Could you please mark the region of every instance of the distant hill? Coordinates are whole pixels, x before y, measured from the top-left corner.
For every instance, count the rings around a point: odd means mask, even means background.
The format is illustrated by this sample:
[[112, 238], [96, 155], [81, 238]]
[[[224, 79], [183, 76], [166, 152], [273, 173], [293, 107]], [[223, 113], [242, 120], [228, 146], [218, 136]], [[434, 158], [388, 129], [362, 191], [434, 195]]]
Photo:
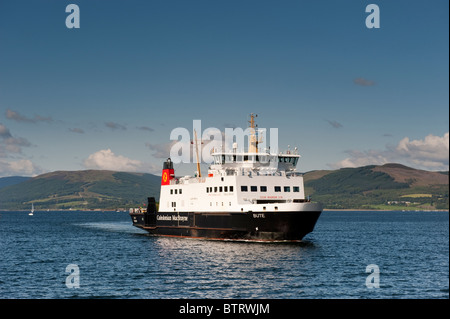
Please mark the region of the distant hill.
[[312, 196], [313, 200], [324, 203], [326, 208], [345, 209], [357, 208], [376, 209], [449, 209], [449, 177], [448, 172], [433, 172], [415, 169], [399, 164], [386, 164], [381, 166], [373, 165], [355, 168], [344, 168], [337, 170], [328, 170], [308, 172], [304, 174], [306, 193]]
[[449, 179], [448, 172], [433, 172], [422, 170], [415, 169], [399, 164], [384, 164], [386, 165], [379, 166], [373, 169], [373, 171], [383, 172], [387, 174], [393, 178], [396, 182], [403, 183], [407, 183], [410, 187], [421, 186], [430, 186], [438, 184], [449, 184]]
[[[380, 166], [373, 165], [355, 168], [344, 168], [337, 170], [320, 170], [304, 173], [305, 189], [306, 195], [312, 196], [313, 201], [322, 202], [326, 208], [335, 209], [449, 209], [449, 177], [448, 172], [433, 172], [415, 169], [398, 164], [388, 164]], [[82, 171], [57, 171], [30, 178], [15, 177], [10, 179], [1, 178], [0, 189], [0, 210], [30, 209], [32, 202], [37, 210], [58, 209], [113, 209], [145, 206], [148, 197], [153, 196], [159, 199], [161, 177], [151, 174], [96, 170], [86, 170]]]
[[9, 177], [4, 177], [0, 178], [0, 189], [4, 187], [13, 185], [18, 184], [31, 178], [31, 177], [13, 176]]
[[82, 171], [57, 171], [30, 178], [20, 183], [0, 188], [0, 209], [28, 209], [33, 202], [36, 210], [59, 209], [113, 209], [140, 206], [146, 203], [147, 197], [152, 196], [159, 198], [160, 182], [161, 177], [150, 174], [121, 172], [101, 170], [86, 170]]

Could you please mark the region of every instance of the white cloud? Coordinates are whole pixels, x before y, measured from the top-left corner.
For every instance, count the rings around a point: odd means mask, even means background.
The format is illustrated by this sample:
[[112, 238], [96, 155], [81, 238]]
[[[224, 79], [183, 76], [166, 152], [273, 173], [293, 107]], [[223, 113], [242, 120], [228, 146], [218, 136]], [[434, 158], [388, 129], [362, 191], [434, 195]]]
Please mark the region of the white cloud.
[[443, 137], [435, 136], [431, 134], [427, 136], [422, 140], [411, 140], [407, 137], [403, 138], [396, 147], [396, 153], [414, 164], [421, 166], [427, 166], [433, 169], [441, 169], [442, 166], [446, 166], [448, 170], [449, 160], [449, 132], [446, 132]]
[[0, 176], [13, 176], [17, 175], [24, 176], [34, 176], [42, 172], [42, 170], [30, 161], [31, 160], [23, 159], [22, 160], [12, 161], [0, 160]]
[[138, 160], [134, 160], [121, 155], [116, 155], [109, 149], [98, 151], [90, 155], [83, 163], [84, 167], [91, 169], [114, 170], [118, 171], [139, 172], [159, 172], [159, 168], [154, 165], [149, 163], [145, 163]]
[[4, 125], [0, 123], [0, 155], [1, 157], [5, 157], [8, 153], [21, 153], [21, 148], [23, 147], [27, 147], [32, 146], [30, 142], [24, 138], [18, 137], [13, 137], [11, 133], [8, 128]]
[[14, 137], [6, 126], [0, 123], [0, 176], [8, 176], [21, 175], [32, 176], [43, 171], [40, 168], [27, 159], [19, 159], [22, 155], [22, 147], [30, 147], [31, 143], [23, 137]]
[[346, 151], [350, 156], [344, 160], [328, 165], [335, 169], [345, 167], [356, 167], [368, 165], [380, 165], [395, 162], [400, 163], [417, 168], [429, 170], [449, 170], [449, 131], [441, 137], [431, 134], [420, 140], [411, 140], [407, 137], [403, 138], [395, 147], [387, 147], [386, 150], [376, 150], [360, 151], [354, 150]]
[[383, 152], [371, 150], [362, 152], [355, 150], [345, 152], [351, 156], [343, 160], [333, 164], [329, 164], [329, 166], [335, 169], [346, 167], [357, 167], [371, 165], [382, 165], [390, 162], [388, 158]]

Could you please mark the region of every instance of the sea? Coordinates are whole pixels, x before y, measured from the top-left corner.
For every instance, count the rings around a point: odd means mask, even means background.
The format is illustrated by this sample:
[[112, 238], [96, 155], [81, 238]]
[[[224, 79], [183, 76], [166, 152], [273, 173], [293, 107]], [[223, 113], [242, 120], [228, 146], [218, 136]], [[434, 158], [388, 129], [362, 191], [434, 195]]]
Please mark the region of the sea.
[[1, 211], [0, 216], [0, 299], [239, 299], [449, 299], [449, 212], [391, 211], [324, 211], [319, 219], [313, 232], [307, 235], [301, 243], [289, 244], [230, 242], [190, 239], [153, 237], [133, 225], [127, 212], [73, 211], [36, 211], [32, 217], [27, 212], [13, 211]]

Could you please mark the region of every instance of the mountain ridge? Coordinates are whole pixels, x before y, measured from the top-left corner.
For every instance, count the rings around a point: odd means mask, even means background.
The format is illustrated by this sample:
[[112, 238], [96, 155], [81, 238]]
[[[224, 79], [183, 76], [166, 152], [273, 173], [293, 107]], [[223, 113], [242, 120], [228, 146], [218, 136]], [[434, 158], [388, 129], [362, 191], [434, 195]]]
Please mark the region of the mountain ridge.
[[382, 165], [371, 165], [354, 168], [343, 168], [336, 170], [329, 170], [308, 172], [304, 174], [306, 192], [312, 196], [314, 200], [322, 202], [326, 208], [335, 209], [383, 209], [387, 210], [398, 209], [416, 210], [421, 209], [427, 210], [434, 209], [448, 209], [449, 205], [448, 194], [449, 177], [448, 172], [438, 172], [422, 170], [395, 163], [389, 163]]
[[[449, 177], [448, 172], [437, 172], [421, 170], [394, 163], [380, 165], [371, 165], [354, 168], [343, 168], [335, 170], [317, 170], [303, 173], [305, 185], [305, 194], [312, 197], [314, 201], [322, 202], [325, 208], [334, 209], [448, 209], [448, 193]], [[124, 209], [146, 205], [147, 197], [153, 196], [159, 200], [161, 176], [145, 173], [135, 173], [105, 170], [81, 170], [79, 171], [55, 171], [31, 177], [0, 178], [0, 210], [20, 210], [29, 209], [32, 202], [37, 210], [58, 209], [78, 209], [82, 210], [101, 209]]]
[[21, 183], [0, 188], [0, 209], [27, 209], [33, 203], [36, 209], [79, 209], [83, 210], [98, 209], [115, 209], [125, 207], [142, 206], [146, 201], [147, 196], [159, 196], [160, 176], [144, 173], [136, 173], [102, 170], [83, 170], [79, 171], [55, 171], [36, 176]]

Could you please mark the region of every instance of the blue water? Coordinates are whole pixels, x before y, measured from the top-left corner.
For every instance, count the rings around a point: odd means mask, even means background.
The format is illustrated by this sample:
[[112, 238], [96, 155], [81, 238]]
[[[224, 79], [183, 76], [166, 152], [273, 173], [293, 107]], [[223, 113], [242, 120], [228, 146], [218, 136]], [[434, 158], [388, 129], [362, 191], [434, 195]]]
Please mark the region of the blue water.
[[[313, 233], [307, 234], [302, 244], [274, 244], [219, 242], [200, 240], [150, 237], [144, 232], [132, 226], [128, 214], [121, 212], [35, 212], [33, 217], [24, 212], [0, 212], [0, 298], [235, 298], [262, 298], [279, 299], [302, 298], [449, 298], [449, 212], [323, 212]], [[366, 278], [374, 274], [365, 271], [370, 263], [379, 267], [379, 288], [367, 288]], [[66, 270], [67, 265], [77, 265], [79, 288], [73, 288], [75, 281], [66, 282], [67, 277], [76, 274]]]

